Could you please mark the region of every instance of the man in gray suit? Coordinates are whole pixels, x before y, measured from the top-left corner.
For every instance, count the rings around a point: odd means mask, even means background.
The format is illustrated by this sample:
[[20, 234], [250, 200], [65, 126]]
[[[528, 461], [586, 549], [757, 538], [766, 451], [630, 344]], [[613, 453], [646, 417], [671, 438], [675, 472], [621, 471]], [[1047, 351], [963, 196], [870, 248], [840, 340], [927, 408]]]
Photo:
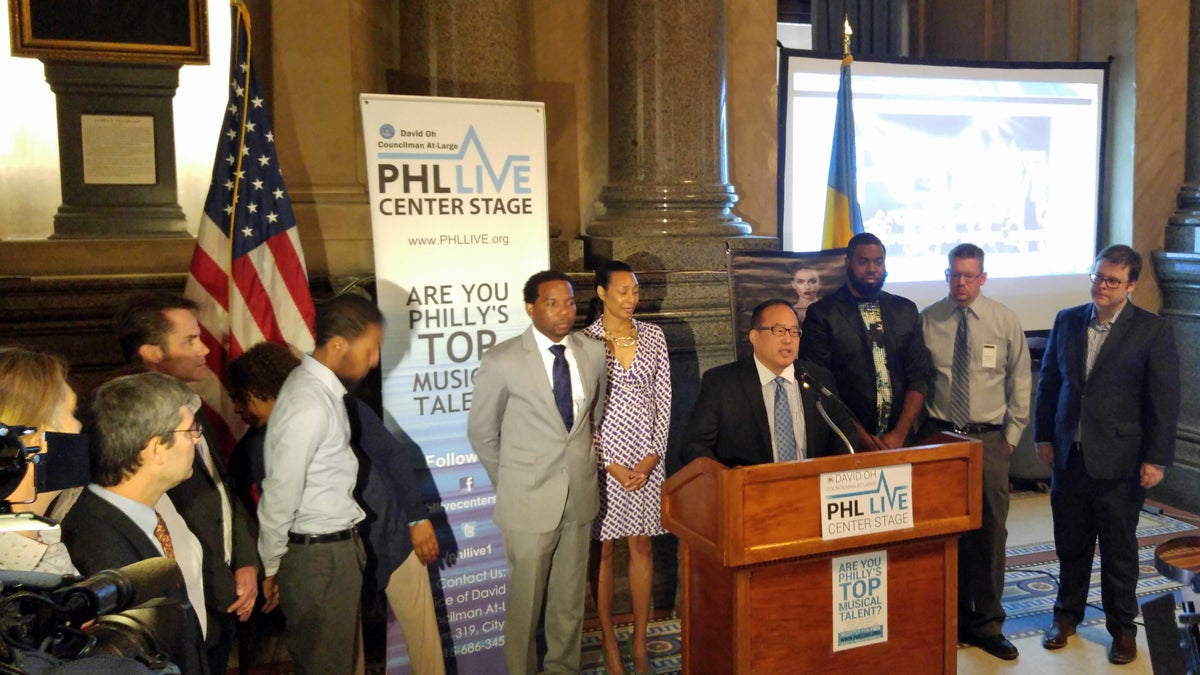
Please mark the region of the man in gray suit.
[[509, 571], [505, 626], [505, 658], [510, 674], [537, 673], [535, 635], [539, 613], [545, 598], [546, 673], [579, 673], [590, 526], [599, 509], [597, 463], [592, 445], [592, 431], [603, 411], [606, 391], [605, 345], [570, 332], [577, 316], [573, 287], [565, 274], [550, 269], [533, 275], [524, 285], [524, 301], [533, 326], [520, 335], [500, 343], [483, 354], [475, 380], [472, 406], [468, 418], [468, 439], [495, 487], [496, 503], [493, 518], [503, 535]]

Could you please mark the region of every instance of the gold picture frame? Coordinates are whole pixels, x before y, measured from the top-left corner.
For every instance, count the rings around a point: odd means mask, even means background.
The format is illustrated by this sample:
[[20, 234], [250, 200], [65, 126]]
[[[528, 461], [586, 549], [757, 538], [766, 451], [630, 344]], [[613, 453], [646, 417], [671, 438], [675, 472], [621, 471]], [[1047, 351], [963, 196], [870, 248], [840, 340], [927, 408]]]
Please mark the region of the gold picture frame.
[[44, 59], [120, 61], [172, 64], [208, 64], [209, 60], [207, 0], [8, 0], [12, 55]]

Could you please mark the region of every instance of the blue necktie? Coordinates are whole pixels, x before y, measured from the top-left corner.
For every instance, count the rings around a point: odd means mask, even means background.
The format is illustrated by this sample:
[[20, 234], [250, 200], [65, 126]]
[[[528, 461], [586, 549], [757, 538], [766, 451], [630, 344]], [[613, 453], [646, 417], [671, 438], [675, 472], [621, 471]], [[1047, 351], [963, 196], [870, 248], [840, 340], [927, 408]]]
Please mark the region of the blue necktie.
[[797, 460], [797, 455], [794, 428], [790, 406], [785, 388], [786, 379], [777, 376], [774, 380], [775, 386], [774, 416], [775, 422], [775, 438], [779, 462]]
[[569, 365], [565, 358], [565, 346], [560, 344], [551, 346], [549, 350], [553, 353], [554, 358], [552, 371], [553, 375], [553, 387], [556, 404], [565, 426], [568, 431], [573, 427], [574, 419], [570, 372]]

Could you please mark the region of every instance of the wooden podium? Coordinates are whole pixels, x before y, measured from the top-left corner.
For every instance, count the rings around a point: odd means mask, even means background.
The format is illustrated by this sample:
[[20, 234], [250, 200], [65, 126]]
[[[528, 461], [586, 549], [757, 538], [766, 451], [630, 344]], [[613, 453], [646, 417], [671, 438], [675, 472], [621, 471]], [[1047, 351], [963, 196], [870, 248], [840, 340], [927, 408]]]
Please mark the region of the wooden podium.
[[[683, 598], [681, 602], [683, 674], [727, 674], [903, 672], [956, 672], [958, 535], [981, 525], [982, 444], [977, 440], [942, 433], [919, 447], [731, 469], [705, 458], [691, 462], [664, 484], [662, 524], [680, 539]], [[822, 474], [905, 465], [911, 466], [910, 528], [822, 539]], [[887, 590], [887, 641], [835, 650], [833, 559], [842, 556], [886, 550]]]

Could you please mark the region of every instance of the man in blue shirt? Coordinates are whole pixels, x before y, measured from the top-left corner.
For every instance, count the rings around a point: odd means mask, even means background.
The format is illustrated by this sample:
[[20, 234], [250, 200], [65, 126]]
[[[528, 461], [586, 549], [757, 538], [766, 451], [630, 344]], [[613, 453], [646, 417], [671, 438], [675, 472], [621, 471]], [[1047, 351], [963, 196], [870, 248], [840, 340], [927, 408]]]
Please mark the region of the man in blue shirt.
[[286, 379], [270, 416], [264, 451], [266, 473], [258, 509], [260, 528], [258, 547], [264, 569], [265, 612], [281, 605], [286, 619], [285, 641], [300, 674], [353, 673], [357, 651], [360, 596], [365, 555], [356, 526], [366, 515], [353, 498], [359, 465], [351, 445], [351, 430], [344, 401], [348, 389], [365, 377], [379, 362], [384, 320], [376, 305], [361, 296], [342, 295], [317, 307], [315, 348]]

